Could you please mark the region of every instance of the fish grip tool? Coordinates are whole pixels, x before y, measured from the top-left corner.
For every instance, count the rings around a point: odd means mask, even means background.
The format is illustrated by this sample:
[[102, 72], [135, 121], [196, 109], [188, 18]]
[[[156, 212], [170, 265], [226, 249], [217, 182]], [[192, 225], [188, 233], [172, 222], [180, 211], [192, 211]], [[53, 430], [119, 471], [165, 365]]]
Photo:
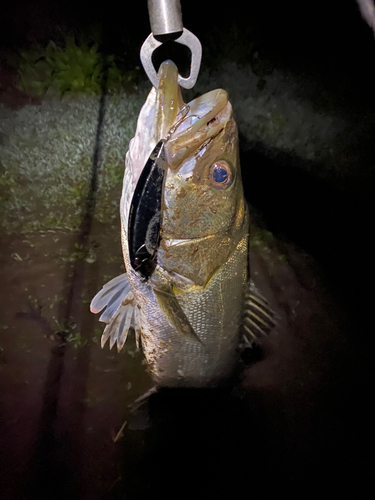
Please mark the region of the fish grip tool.
[[191, 52], [190, 74], [186, 79], [178, 74], [178, 84], [185, 89], [190, 89], [195, 85], [198, 75], [201, 63], [202, 51], [201, 43], [197, 37], [187, 29], [183, 27], [180, 0], [148, 0], [148, 8], [151, 28], [151, 32], [141, 47], [140, 56], [141, 62], [148, 77], [155, 88], [158, 88], [159, 81], [158, 76], [152, 61], [152, 53], [167, 40], [172, 40], [177, 43], [187, 46]]

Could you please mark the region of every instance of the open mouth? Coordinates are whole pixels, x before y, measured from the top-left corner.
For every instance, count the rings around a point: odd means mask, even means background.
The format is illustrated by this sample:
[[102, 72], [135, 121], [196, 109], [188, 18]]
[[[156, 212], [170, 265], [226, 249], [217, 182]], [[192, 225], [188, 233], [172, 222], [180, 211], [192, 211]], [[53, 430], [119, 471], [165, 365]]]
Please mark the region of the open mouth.
[[[160, 231], [162, 219], [162, 203], [165, 174], [167, 170], [176, 168], [184, 159], [201, 145], [216, 135], [224, 127], [220, 121], [214, 119], [223, 110], [227, 103], [227, 94], [222, 90], [212, 91], [195, 99], [188, 105], [184, 105], [177, 82], [178, 74], [177, 68], [172, 61], [164, 61], [159, 70], [159, 87], [157, 91], [155, 106], [155, 126], [159, 136], [163, 138], [156, 145], [142, 170], [135, 189], [130, 207], [128, 223], [128, 238], [130, 262], [134, 270], [147, 279], [151, 276], [155, 269], [157, 252], [160, 242]], [[184, 244], [183, 240], [176, 240], [173, 244]]]
[[[164, 180], [166, 171], [165, 155], [164, 146], [165, 142], [161, 139], [155, 147], [141, 173], [135, 189], [130, 207], [128, 223], [128, 241], [130, 262], [134, 270], [147, 280], [151, 276], [155, 269], [157, 262], [157, 253], [160, 243], [160, 230], [162, 219], [162, 212], [161, 207], [162, 201]], [[208, 235], [199, 238], [179, 239], [166, 239], [164, 243], [168, 246], [177, 246], [194, 243], [199, 243], [207, 239], [211, 239], [214, 235]]]

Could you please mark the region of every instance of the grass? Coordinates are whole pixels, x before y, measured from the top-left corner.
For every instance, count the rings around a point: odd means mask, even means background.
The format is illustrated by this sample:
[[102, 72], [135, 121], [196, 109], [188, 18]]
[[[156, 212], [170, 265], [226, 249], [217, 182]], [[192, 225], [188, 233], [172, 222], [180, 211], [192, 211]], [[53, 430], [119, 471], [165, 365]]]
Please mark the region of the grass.
[[[0, 105], [0, 208], [1, 212], [0, 231], [7, 233], [28, 233], [38, 230], [55, 229], [76, 230], [82, 221], [91, 177], [99, 110], [99, 96], [83, 96], [69, 102], [45, 101], [39, 106], [27, 106], [15, 112]], [[340, 116], [315, 109], [310, 100], [308, 86], [304, 86], [292, 75], [275, 70], [271, 74], [263, 75], [266, 85], [260, 89], [258, 76], [250, 66], [226, 62], [215, 70], [202, 72], [193, 93], [202, 93], [220, 86], [228, 90], [239, 129], [250, 145], [261, 145], [268, 155], [278, 151], [292, 153], [294, 157], [324, 165], [319, 171], [311, 171], [311, 175], [328, 177], [334, 182], [341, 177], [355, 175], [359, 168], [364, 169], [361, 147], [362, 130]], [[124, 156], [135, 130], [136, 120], [150, 86], [146, 84], [132, 94], [124, 93], [106, 98], [104, 122], [102, 127], [97, 200], [95, 219], [104, 224], [116, 225], [124, 168]]]
[[79, 349], [83, 347], [88, 344], [87, 340], [83, 338], [82, 334], [80, 332], [77, 332], [73, 333], [69, 333], [66, 338], [67, 342], [75, 349]]
[[[90, 183], [99, 108], [99, 97], [83, 97], [78, 100], [70, 102], [45, 102], [40, 106], [28, 106], [18, 111], [11, 111], [3, 107], [0, 111], [0, 135], [3, 139], [0, 148], [0, 210], [4, 215], [0, 223], [3, 231], [7, 233], [19, 232], [25, 233], [40, 229], [76, 229], [81, 222]], [[101, 137], [101, 154], [97, 200], [96, 219], [104, 223], [113, 221], [113, 215], [117, 213], [124, 167], [124, 154], [134, 131], [136, 119], [144, 97], [141, 92], [136, 96], [109, 97], [106, 102], [104, 122]]]
[[58, 44], [51, 40], [46, 46], [36, 45], [27, 50], [20, 51], [18, 61], [19, 89], [39, 97], [62, 97], [67, 94], [74, 95], [84, 94], [88, 95], [101, 94], [102, 87], [105, 79], [107, 88], [110, 93], [117, 93], [125, 86], [137, 81], [138, 73], [135, 68], [119, 69], [112, 54], [107, 56], [100, 52], [98, 43], [87, 43], [81, 40], [76, 43], [76, 37], [71, 35], [64, 35]]

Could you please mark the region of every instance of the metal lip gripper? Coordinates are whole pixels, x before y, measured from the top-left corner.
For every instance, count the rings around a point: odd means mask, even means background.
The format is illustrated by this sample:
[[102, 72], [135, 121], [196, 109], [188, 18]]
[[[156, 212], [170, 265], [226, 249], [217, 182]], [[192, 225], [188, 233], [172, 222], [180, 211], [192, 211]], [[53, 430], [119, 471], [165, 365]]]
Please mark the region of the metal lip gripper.
[[152, 55], [155, 49], [162, 45], [163, 41], [158, 40], [172, 39], [178, 43], [187, 46], [191, 52], [191, 58], [190, 73], [187, 79], [178, 74], [178, 84], [185, 89], [190, 89], [195, 85], [198, 75], [201, 63], [202, 51], [201, 43], [197, 37], [187, 29], [183, 27], [180, 0], [148, 0], [148, 6], [151, 29], [152, 31], [143, 44], [141, 48], [140, 55], [141, 62], [148, 77], [155, 88], [159, 86], [159, 79], [152, 61]]

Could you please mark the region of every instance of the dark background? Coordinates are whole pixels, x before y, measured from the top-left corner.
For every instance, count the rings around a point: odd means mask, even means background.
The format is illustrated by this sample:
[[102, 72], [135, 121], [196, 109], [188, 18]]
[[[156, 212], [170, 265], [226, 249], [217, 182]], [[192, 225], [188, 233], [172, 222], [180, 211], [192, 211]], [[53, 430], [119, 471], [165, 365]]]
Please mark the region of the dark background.
[[[337, 496], [351, 487], [357, 496], [369, 479], [369, 401], [372, 395], [368, 387], [371, 362], [370, 340], [373, 333], [372, 302], [373, 220], [374, 179], [366, 174], [343, 182], [339, 189], [307, 174], [305, 169], [290, 168], [300, 161], [290, 155], [270, 155], [261, 148], [253, 148], [242, 139], [241, 147], [242, 161], [252, 164], [253, 168], [244, 180], [246, 195], [265, 226], [284, 240], [293, 242], [316, 259], [342, 305], [349, 313], [349, 352], [328, 392], [321, 395], [330, 399], [315, 422], [316, 443], [305, 436], [309, 434], [307, 415], [304, 427], [299, 429], [290, 443], [277, 433], [278, 422], [274, 422], [273, 429], [279, 448], [273, 448], [269, 441], [272, 437], [258, 431], [261, 421], [262, 395], [254, 395], [250, 415], [234, 402], [213, 399], [209, 410], [206, 398], [189, 406], [190, 395], [169, 408], [168, 398], [158, 403], [160, 434], [154, 437], [148, 457], [135, 460], [144, 469], [135, 471], [125, 450], [122, 460], [135, 474], [131, 487], [135, 499], [138, 486], [140, 497], [163, 491], [163, 484], [176, 484], [176, 497], [191, 487], [199, 498], [199, 482], [205, 482], [206, 495], [262, 495], [270, 491], [282, 495], [295, 490], [303, 493], [304, 499], [310, 491], [323, 496], [329, 491]], [[226, 4], [189, 0], [182, 3], [184, 25], [200, 38], [203, 48], [202, 68], [216, 68], [222, 55], [241, 64], [255, 64], [256, 54], [260, 54], [264, 67], [289, 70], [310, 80], [316, 88], [316, 105], [324, 105], [358, 122], [366, 112], [374, 110], [375, 42], [373, 32], [362, 19], [355, 1], [324, 0], [310, 1], [231, 1]], [[3, 50], [13, 51], [36, 42], [44, 43], [55, 36], [58, 24], [88, 35], [96, 25], [101, 33], [101, 45], [104, 50], [125, 58], [129, 65], [139, 65], [139, 48], [150, 31], [146, 1], [94, 3], [70, 0], [63, 2], [22, 1], [3, 4], [0, 20], [0, 39]], [[238, 422], [238, 426], [227, 428], [223, 445], [217, 439], [220, 424], [224, 428], [228, 419]], [[234, 27], [238, 35], [238, 47], [228, 47], [228, 32]], [[346, 366], [359, 375], [348, 381]], [[372, 158], [373, 146], [366, 141], [367, 157]], [[138, 443], [128, 442], [135, 454], [139, 453]], [[176, 420], [187, 432], [176, 432]], [[323, 104], [319, 99], [320, 89], [327, 96]], [[213, 428], [213, 432], [200, 436], [200, 431]], [[203, 453], [199, 448], [199, 438], [206, 448]], [[203, 408], [198, 416], [191, 408]], [[335, 400], [335, 390], [343, 396]], [[211, 422], [214, 410], [216, 420]]]
[[[362, 19], [356, 0], [322, 0], [301, 2], [297, 0], [254, 2], [231, 1], [224, 9], [213, 2], [202, 2], [191, 0], [182, 3], [184, 26], [197, 35], [203, 45], [203, 56], [202, 67], [214, 67], [224, 56], [248, 64], [256, 51], [275, 69], [282, 68], [309, 75], [320, 85], [333, 94], [347, 91], [348, 105], [373, 105], [367, 100], [373, 98], [374, 71], [371, 58], [374, 54], [372, 31]], [[57, 38], [57, 26], [64, 27], [97, 40], [97, 33], [101, 33], [101, 45], [111, 53], [121, 56], [125, 54], [127, 65], [139, 63], [138, 55], [140, 47], [150, 31], [146, 1], [136, 2], [125, 1], [119, 4], [111, 0], [102, 5], [83, 1], [49, 2], [40, 0], [24, 1], [3, 3], [0, 21], [0, 42], [2, 47], [17, 48], [28, 46], [34, 42], [44, 43]], [[234, 42], [226, 36], [234, 28], [238, 34], [238, 43], [236, 47], [227, 47]]]

